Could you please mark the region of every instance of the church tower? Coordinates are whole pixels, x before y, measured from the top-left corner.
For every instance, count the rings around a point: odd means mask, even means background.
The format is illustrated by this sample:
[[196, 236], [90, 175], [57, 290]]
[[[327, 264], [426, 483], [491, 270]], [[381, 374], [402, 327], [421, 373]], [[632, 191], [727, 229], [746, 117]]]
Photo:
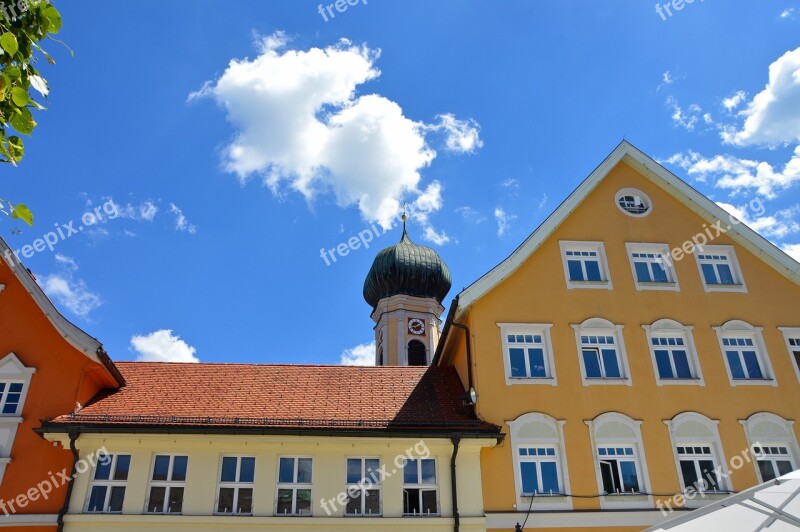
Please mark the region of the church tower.
[[440, 336], [441, 318], [444, 309], [442, 302], [451, 288], [451, 275], [447, 266], [433, 249], [413, 243], [408, 236], [406, 229], [407, 216], [403, 214], [403, 233], [399, 243], [381, 250], [376, 256], [364, 283], [363, 296], [373, 309], [371, 316], [375, 323], [376, 366], [425, 366], [430, 364]]

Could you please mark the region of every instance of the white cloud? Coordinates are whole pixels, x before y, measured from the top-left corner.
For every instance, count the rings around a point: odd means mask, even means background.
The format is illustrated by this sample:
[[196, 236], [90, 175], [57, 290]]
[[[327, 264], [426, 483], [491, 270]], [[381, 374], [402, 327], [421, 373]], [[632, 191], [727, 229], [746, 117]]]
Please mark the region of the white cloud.
[[538, 205], [538, 209], [543, 209], [547, 203], [548, 199], [548, 197], [546, 193], [543, 193], [542, 198], [539, 203]]
[[433, 243], [437, 245], [443, 245], [449, 242], [451, 240], [444, 231], [436, 231], [432, 226], [426, 226], [424, 230], [423, 237], [425, 240]]
[[154, 201], [150, 200], [145, 200], [137, 205], [130, 203], [126, 203], [125, 206], [114, 203], [121, 218], [125, 218], [137, 221], [145, 221], [149, 222], [153, 220], [158, 212], [158, 208]]
[[398, 104], [378, 94], [356, 94], [359, 87], [381, 75], [375, 64], [381, 51], [356, 45], [345, 39], [325, 48], [287, 49], [286, 34], [277, 33], [262, 40], [260, 54], [254, 59], [232, 60], [220, 78], [189, 96], [190, 100], [210, 95], [226, 110], [228, 120], [238, 129], [235, 138], [223, 151], [224, 167], [245, 183], [256, 175], [278, 195], [286, 185], [310, 201], [319, 194], [331, 193], [341, 207], [357, 206], [364, 220], [376, 221], [385, 228], [392, 226], [403, 200], [411, 200], [428, 193], [421, 185], [420, 171], [430, 165], [437, 153], [427, 143], [425, 135], [437, 131], [446, 133], [446, 148], [459, 152], [470, 152], [481, 146], [477, 124], [471, 120], [459, 120], [450, 114], [439, 115], [437, 123], [427, 124], [407, 118]]
[[800, 244], [785, 244], [781, 246], [781, 249], [795, 260], [800, 262]]
[[662, 76], [662, 83], [666, 85], [672, 84], [674, 81], [672, 77], [672, 75], [670, 71], [665, 71]]
[[175, 217], [175, 226], [176, 230], [180, 231], [184, 231], [192, 234], [196, 234], [196, 226], [190, 224], [180, 208], [177, 207], [174, 203], [170, 203], [170, 211]]
[[340, 364], [350, 366], [375, 366], [375, 341], [365, 344], [360, 344], [352, 348], [345, 349], [341, 355]]
[[60, 253], [55, 253], [55, 260], [60, 264], [74, 271], [78, 269], [78, 265], [73, 258], [66, 256]]
[[516, 178], [510, 178], [501, 182], [500, 185], [501, 187], [511, 189], [515, 189], [519, 188], [519, 180]]
[[505, 212], [501, 207], [496, 207], [494, 214], [498, 229], [497, 230], [497, 234], [500, 238], [505, 235], [510, 227], [510, 223], [518, 217], [515, 215], [510, 215]]
[[186, 362], [195, 363], [200, 362], [198, 358], [194, 356], [196, 349], [189, 345], [170, 329], [161, 329], [146, 335], [134, 335], [131, 339], [131, 347], [137, 354], [137, 361], [156, 362]]
[[779, 211], [772, 215], [763, 216], [764, 213], [763, 204], [761, 204], [760, 212], [753, 212], [751, 216], [751, 209], [747, 204], [739, 206], [735, 206], [724, 202], [716, 202], [722, 208], [737, 219], [759, 233], [768, 238], [782, 239], [788, 235], [800, 231], [800, 225], [793, 219], [798, 213], [798, 208], [796, 207]]
[[692, 104], [685, 110], [682, 108], [676, 98], [672, 96], [668, 96], [665, 103], [671, 108], [672, 112], [671, 117], [675, 126], [678, 126], [692, 132], [701, 120], [708, 125], [713, 124], [713, 119], [709, 113], [703, 113], [703, 109], [697, 104]]
[[731, 112], [737, 108], [746, 98], [746, 93], [740, 90], [735, 93], [729, 97], [723, 99], [722, 104], [725, 109], [729, 112]]
[[796, 11], [795, 8], [791, 7], [793, 8], [788, 8], [781, 12], [780, 17], [780, 18], [784, 19], [791, 18]]
[[480, 224], [486, 221], [486, 217], [482, 215], [476, 210], [469, 206], [463, 206], [455, 209], [455, 212], [459, 214], [463, 219], [464, 221], [476, 224]]
[[61, 274], [44, 275], [38, 281], [47, 295], [55, 300], [58, 304], [62, 305], [75, 315], [85, 318], [103, 303], [100, 297], [89, 289], [83, 280], [73, 280], [69, 273]]
[[739, 145], [758, 145], [777, 146], [800, 142], [800, 47], [786, 53], [769, 66], [769, 81], [764, 90], [757, 94], [740, 114], [746, 117], [743, 125], [740, 130], [733, 126], [724, 127], [721, 134], [724, 142]]

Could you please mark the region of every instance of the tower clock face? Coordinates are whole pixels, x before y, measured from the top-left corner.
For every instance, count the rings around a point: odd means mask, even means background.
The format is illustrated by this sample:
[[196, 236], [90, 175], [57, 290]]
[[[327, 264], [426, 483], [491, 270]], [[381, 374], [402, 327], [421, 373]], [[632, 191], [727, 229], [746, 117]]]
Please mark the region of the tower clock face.
[[408, 330], [411, 334], [420, 335], [425, 334], [425, 325], [423, 320], [416, 318], [410, 318], [408, 321]]

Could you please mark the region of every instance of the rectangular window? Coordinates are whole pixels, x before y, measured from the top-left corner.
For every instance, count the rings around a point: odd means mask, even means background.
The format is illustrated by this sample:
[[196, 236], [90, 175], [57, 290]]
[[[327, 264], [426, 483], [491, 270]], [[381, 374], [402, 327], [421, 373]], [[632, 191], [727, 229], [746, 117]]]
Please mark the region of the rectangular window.
[[800, 377], [800, 336], [797, 337], [791, 337], [787, 338], [788, 346], [794, 362], [796, 371]]
[[255, 464], [255, 457], [224, 456], [222, 460], [218, 491], [217, 514], [252, 514], [253, 508], [253, 495]]
[[736, 257], [734, 248], [730, 246], [704, 246], [695, 248], [694, 253], [706, 291], [746, 291], [743, 278]]
[[564, 270], [568, 288], [582, 287], [587, 288], [600, 288], [611, 289], [610, 280], [602, 242], [569, 242], [561, 241], [560, 246]]
[[403, 469], [404, 480], [403, 489], [403, 515], [420, 516], [439, 515], [438, 502], [438, 486], [435, 459], [415, 459], [413, 460], [406, 460]]
[[348, 500], [345, 510], [345, 515], [354, 516], [379, 516], [381, 512], [381, 477], [380, 460], [376, 458], [348, 458], [346, 464], [347, 468], [346, 489]]
[[279, 461], [278, 484], [276, 508], [276, 515], [311, 515], [312, 511], [312, 458], [292, 457], [280, 457]]
[[688, 347], [683, 336], [652, 336], [651, 341], [652, 347], [656, 362], [659, 378], [664, 380], [671, 379], [695, 379], [696, 377], [693, 370]]
[[4, 415], [18, 415], [20, 400], [24, 383], [15, 381], [5, 381], [0, 383], [0, 413]]
[[546, 347], [544, 343], [542, 334], [509, 334], [505, 337], [508, 344], [508, 355], [510, 360], [511, 378], [547, 378], [549, 375], [546, 353]]
[[622, 371], [615, 339], [614, 336], [600, 335], [581, 335], [581, 347], [585, 370], [587, 379], [615, 379], [624, 378]]
[[633, 447], [599, 447], [598, 452], [598, 457], [605, 494], [633, 494], [641, 492], [637, 468], [637, 460]]
[[765, 446], [761, 447], [754, 447], [753, 452], [757, 459], [757, 463], [761, 476], [763, 482], [767, 482], [781, 476], [788, 474], [794, 470], [791, 457], [787, 447], [783, 446]]
[[637, 290], [678, 290], [676, 273], [671, 261], [669, 246], [665, 244], [626, 243], [628, 256]]
[[762, 380], [766, 378], [760, 358], [758, 350], [753, 338], [749, 337], [737, 337], [730, 336], [721, 338], [731, 376], [735, 380]]
[[147, 513], [155, 513], [180, 514], [182, 509], [188, 463], [188, 457], [176, 455], [157, 455], [154, 461], [147, 504]]
[[518, 451], [518, 457], [523, 496], [560, 495], [560, 485], [558, 471], [558, 463], [556, 449], [552, 447], [520, 447]]
[[695, 446], [681, 446], [677, 447], [677, 451], [681, 473], [683, 480], [685, 489], [691, 487], [700, 492], [711, 492], [722, 491], [719, 478], [716, 471], [716, 459], [710, 447], [706, 445], [699, 445]]
[[87, 507], [87, 512], [100, 513], [120, 513], [122, 509], [130, 466], [131, 456], [127, 454], [107, 454], [101, 456], [96, 464]]

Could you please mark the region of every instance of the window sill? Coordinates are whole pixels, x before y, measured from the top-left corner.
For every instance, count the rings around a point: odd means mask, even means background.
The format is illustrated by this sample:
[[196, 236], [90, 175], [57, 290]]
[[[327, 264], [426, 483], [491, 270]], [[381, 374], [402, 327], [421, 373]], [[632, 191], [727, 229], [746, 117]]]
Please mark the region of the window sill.
[[506, 381], [507, 386], [516, 385], [546, 385], [557, 386], [557, 379], [553, 377], [521, 377], [507, 376]]
[[746, 292], [747, 290], [744, 284], [704, 284], [704, 288], [706, 292]]
[[675, 379], [667, 379], [657, 378], [657, 386], [671, 386], [675, 385], [692, 386], [704, 386], [704, 381], [698, 378], [684, 379], [677, 378]]
[[583, 377], [583, 386], [602, 385], [621, 385], [632, 386], [632, 382], [630, 378], [626, 378], [622, 377], [618, 378], [587, 377], [586, 377]]
[[567, 283], [568, 289], [579, 288], [598, 289], [602, 289], [611, 290], [612, 286], [610, 281], [578, 281], [568, 280]]
[[731, 386], [777, 386], [777, 381], [774, 379], [739, 379], [731, 378], [730, 380]]
[[367, 518], [365, 519], [374, 518], [380, 518], [384, 516], [381, 514], [346, 514], [342, 517], [349, 518]]
[[650, 290], [663, 291], [679, 291], [679, 285], [675, 282], [641, 282], [637, 281], [635, 282], [637, 290], [642, 291]]
[[430, 513], [432, 514], [403, 514], [404, 519], [408, 517], [412, 518], [436, 518], [441, 517], [441, 514], [437, 513], [436, 514]]

